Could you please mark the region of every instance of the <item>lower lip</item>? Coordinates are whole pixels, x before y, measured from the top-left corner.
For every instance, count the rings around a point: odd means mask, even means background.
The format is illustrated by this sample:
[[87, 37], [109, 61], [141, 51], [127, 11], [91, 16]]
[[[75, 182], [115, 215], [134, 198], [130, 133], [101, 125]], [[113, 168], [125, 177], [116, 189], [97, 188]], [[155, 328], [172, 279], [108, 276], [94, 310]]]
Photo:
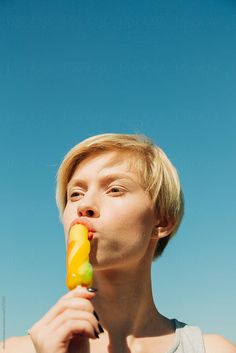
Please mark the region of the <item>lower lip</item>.
[[88, 240], [91, 241], [93, 239], [94, 233], [90, 231], [88, 233]]

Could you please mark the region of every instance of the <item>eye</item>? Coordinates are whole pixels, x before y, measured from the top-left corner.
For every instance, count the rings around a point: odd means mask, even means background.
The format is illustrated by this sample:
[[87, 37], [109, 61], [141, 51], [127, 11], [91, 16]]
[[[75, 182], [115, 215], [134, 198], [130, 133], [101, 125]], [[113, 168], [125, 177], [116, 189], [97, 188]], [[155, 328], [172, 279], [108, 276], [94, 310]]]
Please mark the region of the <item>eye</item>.
[[125, 191], [124, 188], [123, 188], [119, 186], [113, 186], [108, 189], [108, 193], [112, 195], [113, 196], [119, 196], [123, 194], [124, 194]]
[[75, 200], [82, 198], [84, 195], [84, 193], [80, 190], [74, 190], [73, 192], [73, 190], [69, 193], [69, 197], [72, 201]]

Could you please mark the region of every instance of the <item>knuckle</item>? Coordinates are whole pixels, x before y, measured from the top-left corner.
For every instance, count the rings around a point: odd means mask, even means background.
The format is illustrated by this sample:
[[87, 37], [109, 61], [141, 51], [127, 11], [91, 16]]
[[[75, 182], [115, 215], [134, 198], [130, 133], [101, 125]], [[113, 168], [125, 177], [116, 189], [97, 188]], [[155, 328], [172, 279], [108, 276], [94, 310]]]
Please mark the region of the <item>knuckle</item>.
[[92, 310], [92, 308], [89, 302], [85, 301], [82, 301], [80, 305], [81, 310], [89, 312], [93, 311]]
[[67, 332], [68, 332], [87, 335], [92, 336], [93, 336], [93, 326], [86, 320], [70, 320], [65, 323], [65, 328]]
[[67, 332], [69, 332], [73, 331], [74, 327], [74, 326], [73, 322], [69, 320], [70, 321], [66, 321], [65, 324], [65, 328]]
[[64, 312], [64, 316], [66, 320], [68, 320], [72, 319], [74, 315], [73, 316], [74, 312], [74, 311], [70, 309], [66, 309]]
[[79, 310], [91, 312], [93, 311], [93, 307], [89, 300], [83, 299], [84, 298], [78, 299], [78, 298], [71, 301], [71, 303], [70, 307], [72, 307], [76, 309], [81, 309]]
[[92, 334], [93, 334], [93, 328], [91, 324], [89, 324], [91, 323], [87, 321], [83, 321], [83, 333]]
[[62, 298], [58, 300], [57, 305], [59, 305], [59, 306], [61, 310], [65, 310], [67, 308], [68, 302], [66, 299]]

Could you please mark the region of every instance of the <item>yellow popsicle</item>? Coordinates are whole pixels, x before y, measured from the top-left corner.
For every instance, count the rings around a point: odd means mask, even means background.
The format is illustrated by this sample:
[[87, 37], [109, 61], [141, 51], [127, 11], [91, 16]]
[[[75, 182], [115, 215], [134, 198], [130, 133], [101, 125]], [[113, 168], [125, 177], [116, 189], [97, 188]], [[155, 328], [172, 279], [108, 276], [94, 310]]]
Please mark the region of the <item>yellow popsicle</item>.
[[88, 230], [86, 226], [82, 224], [75, 224], [70, 228], [68, 243], [66, 260], [67, 270], [67, 274], [66, 283], [69, 290], [73, 289], [79, 285], [89, 287], [92, 285], [93, 273], [92, 265], [89, 263], [90, 243], [88, 239]]

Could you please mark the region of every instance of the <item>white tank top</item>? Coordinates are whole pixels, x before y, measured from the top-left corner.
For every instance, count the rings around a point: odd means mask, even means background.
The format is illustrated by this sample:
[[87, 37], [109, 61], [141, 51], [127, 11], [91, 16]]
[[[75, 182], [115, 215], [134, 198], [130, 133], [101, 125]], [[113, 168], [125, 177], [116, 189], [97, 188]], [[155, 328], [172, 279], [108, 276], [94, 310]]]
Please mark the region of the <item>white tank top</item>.
[[204, 345], [203, 337], [200, 328], [194, 326], [190, 326], [175, 319], [173, 319], [175, 325], [176, 331], [176, 341], [173, 347], [167, 352], [165, 353], [206, 353]]

